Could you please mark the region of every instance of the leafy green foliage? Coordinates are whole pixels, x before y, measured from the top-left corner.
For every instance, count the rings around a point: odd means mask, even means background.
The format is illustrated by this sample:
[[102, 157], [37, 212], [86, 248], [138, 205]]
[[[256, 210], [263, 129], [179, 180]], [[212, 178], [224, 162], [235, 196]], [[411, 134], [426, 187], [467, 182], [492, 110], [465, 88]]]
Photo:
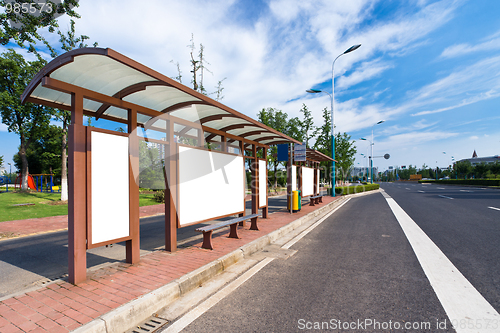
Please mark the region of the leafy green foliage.
[[419, 183], [433, 183], [440, 184], [461, 185], [467, 185], [490, 186], [500, 186], [500, 179], [447, 179], [437, 180], [432, 179], [428, 180], [420, 180]]
[[161, 190], [159, 191], [155, 191], [153, 198], [153, 200], [159, 203], [165, 203], [165, 190]]
[[[59, 178], [61, 174], [61, 165], [60, 154], [62, 136], [61, 135], [62, 129], [59, 127], [54, 125], [50, 125], [42, 129], [41, 135], [28, 146], [26, 150], [26, 155], [28, 163], [28, 167], [31, 174], [46, 174], [53, 173]], [[22, 167], [22, 162], [20, 157], [17, 153], [13, 158], [15, 166], [20, 171]], [[55, 183], [59, 184], [59, 180]]]
[[303, 119], [300, 123], [300, 132], [302, 133], [303, 139], [301, 142], [305, 142], [307, 147], [309, 148], [309, 140], [313, 139], [317, 134], [317, 129], [315, 125], [314, 127], [314, 120], [312, 116], [311, 112], [306, 105], [307, 104], [303, 104], [301, 109], [300, 111], [303, 115]]
[[359, 185], [351, 186], [335, 187], [336, 193], [341, 194], [338, 192], [341, 192], [343, 196], [344, 195], [358, 193], [374, 190], [376, 190], [380, 188], [380, 184], [369, 184], [363, 185]]
[[26, 62], [23, 56], [10, 49], [0, 56], [0, 113], [2, 117], [2, 122], [8, 126], [8, 131], [20, 135], [20, 146], [19, 153], [22, 163], [23, 185], [23, 189], [27, 188], [26, 179], [27, 181], [28, 165], [26, 157], [26, 150], [31, 143], [41, 136], [48, 126], [51, 117], [53, 113], [52, 109], [40, 105], [29, 103], [21, 104], [20, 98], [26, 87], [37, 72], [45, 65], [45, 61], [41, 60]]
[[351, 141], [351, 136], [344, 132], [345, 133], [335, 133], [335, 160], [337, 161], [336, 166], [336, 174], [339, 178], [343, 180], [347, 179], [347, 177], [353, 165], [354, 165], [355, 155], [357, 151], [355, 144], [354, 146], [355, 141]]
[[[40, 16], [31, 15], [28, 13], [21, 15], [16, 15], [13, 11], [9, 13], [5, 12], [0, 15], [0, 43], [5, 46], [10, 42], [14, 42], [21, 47], [25, 48], [37, 55], [40, 60], [42, 59], [34, 47], [39, 41], [51, 49], [48, 41], [37, 31], [41, 28], [45, 28], [52, 33], [59, 27], [55, 18], [63, 14], [76, 18], [80, 17], [73, 9], [78, 6], [78, 0], [63, 0], [61, 4], [58, 4], [56, 8], [49, 13], [48, 11], [42, 11]], [[10, 24], [11, 21], [21, 24], [19, 27], [15, 27]], [[0, 6], [5, 7], [7, 1], [0, 0]], [[19, 4], [23, 1], [16, 0]]]

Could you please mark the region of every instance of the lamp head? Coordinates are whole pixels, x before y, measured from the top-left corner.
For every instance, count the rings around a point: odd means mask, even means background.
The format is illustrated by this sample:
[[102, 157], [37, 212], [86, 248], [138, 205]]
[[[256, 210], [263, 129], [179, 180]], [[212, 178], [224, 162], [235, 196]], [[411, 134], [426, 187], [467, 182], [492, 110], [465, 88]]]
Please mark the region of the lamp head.
[[375, 124], [380, 124], [386, 121], [384, 120], [382, 120], [378, 122]]
[[314, 89], [310, 89], [305, 91], [308, 93], [319, 93], [323, 92], [320, 90]]
[[360, 44], [356, 44], [358, 45], [354, 45], [352, 46], [343, 53], [344, 54], [346, 54], [353, 51], [357, 49], [362, 45]]
[[360, 140], [365, 140], [366, 141], [368, 139], [364, 138], [360, 138]]

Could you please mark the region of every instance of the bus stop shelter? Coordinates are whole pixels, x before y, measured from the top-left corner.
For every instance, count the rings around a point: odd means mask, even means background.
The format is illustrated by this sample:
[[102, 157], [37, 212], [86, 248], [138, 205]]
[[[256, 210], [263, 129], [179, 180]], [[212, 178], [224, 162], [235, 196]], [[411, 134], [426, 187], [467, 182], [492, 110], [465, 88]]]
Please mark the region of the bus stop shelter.
[[[109, 48], [83, 48], [70, 51], [54, 59], [39, 72], [28, 85], [21, 98], [23, 103], [29, 102], [72, 112], [68, 135], [68, 185], [69, 191], [68, 212], [69, 282], [77, 284], [86, 280], [86, 253], [88, 249], [124, 241], [126, 245], [126, 263], [136, 263], [140, 260], [139, 213], [139, 140], [162, 146], [162, 158], [165, 187], [165, 250], [174, 252], [177, 247], [177, 228], [227, 216], [245, 214], [246, 159], [251, 165], [252, 214], [261, 209], [263, 218], [267, 218], [267, 170], [266, 153], [270, 145], [299, 142], [225, 105], [191, 89]], [[127, 127], [126, 133], [84, 126], [84, 116], [108, 120]]]

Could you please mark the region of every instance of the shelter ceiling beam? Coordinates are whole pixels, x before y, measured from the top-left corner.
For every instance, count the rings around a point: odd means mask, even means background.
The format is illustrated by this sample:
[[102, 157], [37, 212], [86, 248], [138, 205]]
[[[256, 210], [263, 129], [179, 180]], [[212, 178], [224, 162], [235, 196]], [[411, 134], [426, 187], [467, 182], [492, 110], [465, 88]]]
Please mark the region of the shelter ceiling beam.
[[[135, 109], [139, 113], [155, 118], [160, 118], [166, 120], [172, 121], [178, 124], [199, 128], [199, 124], [183, 119], [166, 114], [138, 105], [81, 87], [55, 79], [46, 76], [41, 79], [42, 86], [48, 88], [69, 94], [74, 93], [81, 93], [84, 98], [102, 103], [110, 104], [110, 105], [127, 110], [130, 109]], [[251, 140], [247, 140], [242, 136], [238, 136], [234, 135], [202, 125], [201, 127], [203, 131], [212, 133], [218, 135], [227, 136], [227, 138], [243, 141], [247, 143], [254, 144], [259, 146], [268, 148], [270, 146]], [[33, 99], [37, 103], [47, 105], [46, 101], [39, 99]], [[143, 126], [147, 129], [146, 124]], [[257, 131], [261, 133], [265, 131]]]
[[[160, 81], [146, 81], [148, 82], [143, 82], [135, 84], [129, 86], [124, 88], [118, 92], [113, 95], [114, 98], [122, 99], [127, 96], [137, 92], [145, 90], [149, 86], [172, 86], [166, 82]], [[96, 120], [100, 118], [106, 111], [111, 105], [106, 104], [102, 104], [96, 112], [96, 117], [95, 115]]]

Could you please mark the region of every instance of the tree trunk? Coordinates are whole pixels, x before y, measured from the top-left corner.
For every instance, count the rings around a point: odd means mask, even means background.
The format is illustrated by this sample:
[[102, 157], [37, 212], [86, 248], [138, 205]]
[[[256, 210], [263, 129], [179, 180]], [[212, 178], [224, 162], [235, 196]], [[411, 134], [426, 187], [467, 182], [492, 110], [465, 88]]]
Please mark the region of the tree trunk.
[[24, 137], [22, 134], [20, 138], [21, 140], [21, 145], [20, 143], [19, 153], [21, 160], [21, 176], [22, 174], [21, 181], [21, 189], [23, 190], [27, 190], [28, 188], [28, 171], [29, 173], [28, 167], [28, 163], [26, 153], [26, 149]]
[[66, 123], [64, 123], [63, 126], [62, 146], [61, 155], [61, 201], [67, 201], [68, 199], [68, 192], [67, 171], [67, 152], [66, 154], [67, 146], [67, 136]]

